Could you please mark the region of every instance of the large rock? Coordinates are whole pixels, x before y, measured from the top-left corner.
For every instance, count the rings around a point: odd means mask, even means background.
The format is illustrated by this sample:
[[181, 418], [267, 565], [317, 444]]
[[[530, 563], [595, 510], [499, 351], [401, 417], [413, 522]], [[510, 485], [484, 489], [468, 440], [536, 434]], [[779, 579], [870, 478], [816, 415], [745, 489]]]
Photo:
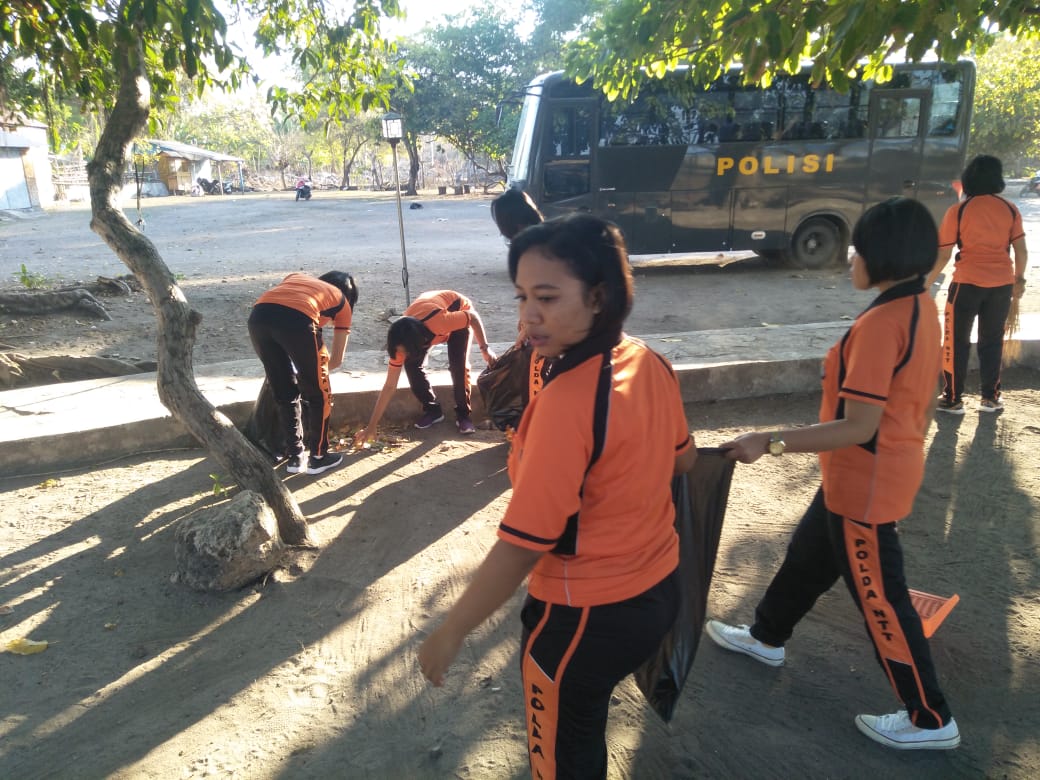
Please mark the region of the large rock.
[[228, 504], [212, 512], [203, 512], [181, 522], [177, 527], [175, 553], [177, 565], [176, 580], [198, 590], [223, 591], [242, 587], [255, 581], [279, 566], [284, 548], [277, 534], [277, 524], [273, 512], [260, 495], [252, 491], [241, 491]]

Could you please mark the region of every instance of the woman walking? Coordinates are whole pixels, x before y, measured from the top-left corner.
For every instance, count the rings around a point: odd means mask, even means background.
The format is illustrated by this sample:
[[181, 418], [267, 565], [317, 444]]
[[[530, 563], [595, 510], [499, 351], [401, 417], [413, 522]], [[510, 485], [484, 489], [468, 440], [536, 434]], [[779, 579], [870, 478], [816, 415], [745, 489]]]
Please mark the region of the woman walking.
[[654, 653], [675, 618], [679, 601], [677, 582], [678, 545], [670, 487], [673, 474], [691, 469], [697, 454], [689, 434], [676, 376], [666, 360], [621, 331], [632, 306], [632, 278], [624, 242], [616, 226], [585, 215], [529, 227], [512, 240], [508, 262], [528, 340], [539, 354], [556, 360], [548, 384], [527, 406], [513, 441], [508, 465], [513, 491], [495, 543], [464, 593], [419, 649], [420, 670], [436, 686], [440, 686], [465, 637], [502, 605], [529, 574], [528, 595], [522, 611], [521, 663], [531, 772], [535, 778], [605, 778], [607, 773], [606, 724], [613, 687]]

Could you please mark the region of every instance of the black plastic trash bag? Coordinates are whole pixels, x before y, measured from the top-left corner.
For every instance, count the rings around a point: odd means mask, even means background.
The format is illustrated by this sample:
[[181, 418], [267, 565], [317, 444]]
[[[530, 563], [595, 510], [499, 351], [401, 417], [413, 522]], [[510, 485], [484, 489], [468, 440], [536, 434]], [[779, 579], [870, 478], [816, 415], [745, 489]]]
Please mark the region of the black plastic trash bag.
[[478, 377], [477, 384], [487, 416], [501, 432], [510, 427], [516, 429], [528, 402], [531, 365], [532, 349], [526, 345], [521, 346], [513, 345], [499, 356], [493, 364], [484, 369]]
[[250, 417], [242, 431], [245, 437], [272, 459], [276, 461], [283, 457], [287, 444], [279, 410], [269, 383], [265, 377]]
[[707, 600], [722, 528], [735, 461], [727, 460], [721, 449], [701, 448], [692, 471], [673, 479], [672, 489], [676, 512], [676, 527], [680, 543], [680, 606], [676, 622], [664, 638], [658, 651], [634, 673], [636, 683], [651, 706], [666, 722], [670, 721], [695, 657], [706, 615]]

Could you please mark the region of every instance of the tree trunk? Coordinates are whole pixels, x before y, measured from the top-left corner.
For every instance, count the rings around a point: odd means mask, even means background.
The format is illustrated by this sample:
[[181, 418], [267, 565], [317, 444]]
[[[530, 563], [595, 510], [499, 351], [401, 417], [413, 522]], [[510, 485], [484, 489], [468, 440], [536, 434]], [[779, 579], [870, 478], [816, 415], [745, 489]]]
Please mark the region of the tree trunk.
[[43, 291], [32, 293], [22, 293], [18, 292], [4, 293], [0, 292], [0, 310], [18, 314], [43, 314], [64, 309], [77, 308], [105, 320], [112, 320], [102, 304], [86, 289], [78, 288], [64, 291]]
[[413, 196], [417, 195], [417, 189], [416, 189], [418, 173], [420, 166], [420, 160], [417, 147], [418, 143], [418, 136], [411, 133], [405, 133], [404, 145], [407, 150], [409, 159], [409, 176], [406, 194]]
[[313, 545], [305, 519], [294, 497], [276, 477], [270, 463], [251, 445], [226, 416], [214, 408], [199, 390], [193, 374], [192, 351], [201, 315], [192, 309], [153, 243], [130, 223], [116, 204], [127, 157], [134, 139], [145, 127], [150, 107], [150, 87], [143, 67], [144, 53], [139, 43], [133, 53], [121, 48], [116, 54], [120, 85], [117, 102], [104, 128], [94, 157], [88, 166], [92, 213], [91, 227], [138, 278], [154, 307], [158, 322], [157, 362], [159, 399], [171, 413], [200, 442], [241, 487], [259, 492], [275, 512], [282, 541], [292, 545]]

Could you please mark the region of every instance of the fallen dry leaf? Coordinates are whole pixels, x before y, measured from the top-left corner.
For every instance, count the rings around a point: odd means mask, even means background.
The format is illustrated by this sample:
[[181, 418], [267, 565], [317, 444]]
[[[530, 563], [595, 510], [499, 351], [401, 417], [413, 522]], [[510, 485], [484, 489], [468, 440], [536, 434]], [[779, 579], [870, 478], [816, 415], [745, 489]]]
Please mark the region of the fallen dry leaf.
[[29, 655], [42, 652], [47, 648], [49, 643], [46, 641], [37, 641], [24, 638], [20, 638], [8, 642], [4, 647], [4, 651], [20, 655]]

